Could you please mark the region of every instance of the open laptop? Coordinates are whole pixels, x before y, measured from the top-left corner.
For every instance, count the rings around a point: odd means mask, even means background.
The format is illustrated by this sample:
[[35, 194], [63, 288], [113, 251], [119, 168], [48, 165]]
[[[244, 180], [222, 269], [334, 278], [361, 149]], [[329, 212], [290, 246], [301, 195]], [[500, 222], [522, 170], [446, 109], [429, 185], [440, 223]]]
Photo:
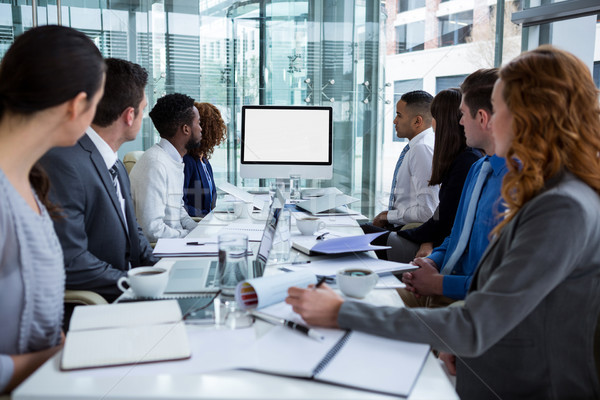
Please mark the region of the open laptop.
[[[217, 277], [218, 260], [197, 259], [183, 260], [175, 261], [170, 272], [169, 281], [163, 295], [170, 295], [190, 293], [216, 293], [219, 289]], [[251, 263], [252, 277], [259, 277], [263, 275], [270, 252], [272, 248], [274, 236], [282, 209], [282, 203], [277, 199], [275, 199], [269, 210], [269, 214], [259, 247], [257, 255], [255, 260], [249, 261]]]

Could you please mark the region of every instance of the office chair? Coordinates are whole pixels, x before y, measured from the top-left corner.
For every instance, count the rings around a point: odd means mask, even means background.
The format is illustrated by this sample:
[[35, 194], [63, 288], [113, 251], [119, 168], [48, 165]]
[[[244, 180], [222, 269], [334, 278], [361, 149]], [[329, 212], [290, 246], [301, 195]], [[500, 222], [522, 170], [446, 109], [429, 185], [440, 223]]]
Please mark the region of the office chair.
[[124, 155], [123, 162], [127, 171], [128, 175], [131, 171], [131, 170], [136, 163], [141, 157], [143, 155], [144, 151], [131, 151]]

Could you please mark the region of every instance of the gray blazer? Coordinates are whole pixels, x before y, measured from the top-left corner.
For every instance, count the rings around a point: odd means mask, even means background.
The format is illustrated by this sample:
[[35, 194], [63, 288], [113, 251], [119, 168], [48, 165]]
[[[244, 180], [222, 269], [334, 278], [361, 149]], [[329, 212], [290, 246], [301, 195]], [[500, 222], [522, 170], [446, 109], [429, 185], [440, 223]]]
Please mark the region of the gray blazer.
[[74, 147], [52, 149], [40, 160], [51, 181], [50, 200], [62, 207], [64, 218], [55, 221], [54, 225], [63, 249], [66, 272], [66, 289], [94, 290], [112, 302], [120, 293], [115, 282], [128, 271], [130, 262], [132, 267], [154, 264], [159, 260], [152, 255], [152, 249], [137, 223], [132, 203], [129, 179], [124, 166], [118, 160], [118, 173], [122, 194], [125, 199], [126, 219], [124, 219], [112, 180], [101, 155], [89, 137], [85, 134]]
[[482, 257], [463, 306], [440, 309], [415, 309], [380, 307], [354, 302], [344, 302], [337, 321], [341, 326], [408, 341], [430, 343], [434, 348], [457, 354], [457, 393], [464, 399], [577, 399], [600, 398], [600, 387], [594, 361], [594, 336], [600, 310], [600, 197], [589, 187], [567, 172], [550, 182], [546, 190], [527, 203], [489, 246]]

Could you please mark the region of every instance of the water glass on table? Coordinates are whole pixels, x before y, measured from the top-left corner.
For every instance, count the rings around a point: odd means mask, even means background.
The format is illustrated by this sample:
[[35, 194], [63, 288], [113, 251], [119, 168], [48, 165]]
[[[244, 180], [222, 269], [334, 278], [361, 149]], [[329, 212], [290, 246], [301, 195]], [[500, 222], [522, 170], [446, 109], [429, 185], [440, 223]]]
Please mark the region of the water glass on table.
[[300, 200], [301, 196], [300, 188], [300, 184], [301, 176], [299, 175], [290, 175], [290, 199], [293, 200]]
[[233, 298], [235, 294], [235, 289], [238, 283], [250, 278], [247, 256], [248, 244], [248, 235], [237, 233], [226, 233], [218, 236], [218, 268], [217, 277], [222, 296], [229, 298]]

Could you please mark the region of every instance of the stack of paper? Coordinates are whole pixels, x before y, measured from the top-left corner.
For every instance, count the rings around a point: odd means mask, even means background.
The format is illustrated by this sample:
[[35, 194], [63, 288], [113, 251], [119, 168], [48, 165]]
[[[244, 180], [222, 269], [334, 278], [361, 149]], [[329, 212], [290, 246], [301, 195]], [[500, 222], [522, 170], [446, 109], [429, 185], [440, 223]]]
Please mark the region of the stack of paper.
[[391, 246], [384, 246], [370, 245], [371, 241], [385, 233], [384, 232], [354, 236], [350, 236], [330, 239], [326, 237], [322, 241], [313, 236], [300, 236], [292, 238], [292, 247], [299, 251], [309, 255], [329, 255], [349, 253], [389, 249]]
[[218, 233], [219, 235], [223, 233], [242, 233], [248, 235], [248, 241], [253, 241], [260, 242], [262, 238], [265, 227], [265, 223], [232, 223], [222, 229]]
[[160, 238], [157, 243], [153, 251], [153, 254], [158, 257], [183, 257], [190, 256], [194, 257], [203, 256], [218, 256], [218, 243], [213, 239], [197, 239], [175, 238]]

